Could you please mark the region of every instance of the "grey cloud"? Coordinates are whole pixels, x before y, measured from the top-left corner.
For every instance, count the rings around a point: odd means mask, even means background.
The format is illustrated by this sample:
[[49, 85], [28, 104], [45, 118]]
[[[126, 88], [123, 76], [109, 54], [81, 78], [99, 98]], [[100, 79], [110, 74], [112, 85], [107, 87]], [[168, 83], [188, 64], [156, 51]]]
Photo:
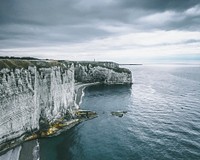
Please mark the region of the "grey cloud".
[[67, 26], [63, 25], [57, 26], [47, 26], [49, 27], [43, 26], [33, 26], [29, 24], [30, 25], [9, 25], [9, 28], [7, 24], [4, 27], [0, 28], [0, 38], [1, 42], [0, 44], [0, 48], [13, 47], [21, 47], [38, 46], [55, 45], [59, 44], [64, 45], [70, 45], [70, 44], [92, 39], [94, 37], [102, 37], [107, 36], [111, 33], [109, 33], [103, 30], [95, 29], [98, 27], [86, 26]]
[[120, 5], [126, 8], [138, 8], [148, 10], [155, 10], [159, 11], [172, 10], [181, 11], [189, 8], [198, 4], [199, 4], [199, 0], [138, 0], [122, 0], [124, 1], [118, 0]]
[[[150, 29], [156, 29], [169, 30], [173, 29], [182, 30], [198, 30], [200, 23], [199, 17], [194, 15], [184, 15], [184, 12], [188, 9], [200, 3], [199, 0], [143, 0], [102, 0], [100, 1], [90, 0], [15, 0], [1, 0], [0, 11], [0, 48], [38, 46], [62, 44], [67, 44], [91, 40], [110, 36], [115, 33], [104, 29], [100, 25], [109, 26], [127, 26], [128, 28], [143, 31], [143, 30], [147, 31]], [[138, 20], [144, 17], [153, 14], [165, 12], [166, 11], [172, 11], [184, 17], [182, 20], [177, 20], [177, 17], [170, 17], [174, 19], [162, 25], [158, 25], [153, 23], [145, 24]]]

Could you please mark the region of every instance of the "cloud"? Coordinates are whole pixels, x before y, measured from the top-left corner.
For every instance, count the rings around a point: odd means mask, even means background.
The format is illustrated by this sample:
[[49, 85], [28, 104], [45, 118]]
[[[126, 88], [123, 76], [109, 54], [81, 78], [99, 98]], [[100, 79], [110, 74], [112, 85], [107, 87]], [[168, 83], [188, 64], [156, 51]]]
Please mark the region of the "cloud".
[[164, 11], [166, 12], [157, 13], [151, 14], [153, 15], [148, 15], [139, 19], [139, 23], [140, 22], [146, 25], [160, 26], [164, 26], [168, 24], [176, 21], [180, 21], [183, 20], [183, 17], [179, 15], [180, 14], [173, 11]]
[[182, 11], [192, 7], [198, 4], [199, 4], [199, 0], [184, 0], [186, 1], [180, 0], [153, 0], [149, 1], [143, 0], [137, 1], [139, 0], [122, 0], [124, 1], [118, 0], [120, 6], [127, 8], [137, 8], [147, 10], [151, 10], [155, 12], [162, 12], [167, 10], [171, 10]]
[[100, 59], [110, 59], [117, 60], [116, 56], [129, 59], [129, 57], [148, 57], [149, 55], [178, 54], [199, 54], [198, 52], [200, 25], [200, 4], [199, 0], [189, 0], [185, 1], [181, 0], [153, 0], [149, 1], [145, 0], [103, 0], [99, 1], [89, 0], [37, 0], [31, 0], [28, 2], [25, 0], [2, 0], [0, 7], [0, 55], [15, 55], [26, 56], [28, 55], [41, 57], [64, 58], [70, 58], [74, 59], [78, 56], [84, 59], [90, 59], [97, 56]]
[[101, 60], [114, 60], [120, 62], [128, 62], [145, 59], [149, 59], [161, 57], [176, 55], [184, 56], [190, 54], [194, 55], [198, 55], [200, 50], [200, 32], [182, 31], [155, 31], [150, 33], [146, 32], [142, 32], [138, 33], [122, 35], [117, 35], [113, 37], [106, 38], [94, 40], [89, 42], [72, 44], [68, 46], [63, 45], [59, 45], [50, 47], [26, 48], [10, 49], [1, 49], [0, 52], [4, 52], [8, 55], [12, 55], [13, 52], [19, 56], [26, 54], [29, 56], [35, 55], [36, 57], [43, 58], [47, 57], [55, 59], [62, 59], [64, 56], [64, 59], [77, 60], [94, 60], [92, 59]]
[[190, 8], [186, 10], [185, 14], [189, 16], [200, 16], [200, 5], [196, 5], [196, 6]]
[[[154, 13], [143, 17], [139, 18], [138, 22], [141, 23], [142, 23], [148, 26], [151, 26], [151, 28], [156, 28], [169, 29], [173, 29], [178, 28], [182, 30], [199, 30], [200, 24], [199, 20], [200, 10], [200, 5], [197, 5], [193, 7], [188, 9], [181, 12], [180, 11], [168, 10], [167, 11]], [[190, 27], [187, 26], [189, 25]]]

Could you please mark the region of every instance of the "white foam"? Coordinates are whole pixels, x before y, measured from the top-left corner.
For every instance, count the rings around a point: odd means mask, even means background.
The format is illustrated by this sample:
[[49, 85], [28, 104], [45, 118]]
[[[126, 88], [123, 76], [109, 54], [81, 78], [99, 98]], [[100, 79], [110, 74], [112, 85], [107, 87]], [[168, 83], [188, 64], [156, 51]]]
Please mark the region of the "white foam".
[[33, 160], [40, 160], [39, 153], [39, 143], [37, 139], [36, 141], [36, 145], [33, 149], [32, 156], [33, 154]]

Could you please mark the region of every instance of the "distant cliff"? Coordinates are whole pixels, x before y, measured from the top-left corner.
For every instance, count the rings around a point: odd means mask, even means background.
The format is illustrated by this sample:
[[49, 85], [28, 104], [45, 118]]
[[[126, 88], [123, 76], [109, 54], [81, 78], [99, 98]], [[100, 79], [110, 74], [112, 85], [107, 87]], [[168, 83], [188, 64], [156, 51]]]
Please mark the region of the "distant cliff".
[[78, 108], [77, 104], [75, 102], [75, 89], [74, 91], [75, 82], [89, 83], [94, 82], [98, 82], [106, 84], [132, 84], [132, 79], [131, 72], [127, 69], [119, 68], [118, 64], [111, 62], [83, 62], [61, 61], [56, 61], [50, 60], [46, 61], [40, 60], [0, 59], [0, 144], [9, 140], [19, 137], [27, 132], [31, 132], [40, 128], [42, 123], [55, 121], [57, 119], [67, 114], [73, 115], [73, 111]]
[[131, 72], [127, 69], [123, 68], [119, 68], [119, 65], [115, 63], [111, 62], [107, 62], [91, 63], [87, 63], [81, 62], [83, 63], [78, 62], [80, 63], [75, 63], [75, 79], [79, 82], [87, 83], [90, 82], [100, 82], [106, 84], [123, 84], [127, 83], [128, 84], [132, 83], [132, 77]]

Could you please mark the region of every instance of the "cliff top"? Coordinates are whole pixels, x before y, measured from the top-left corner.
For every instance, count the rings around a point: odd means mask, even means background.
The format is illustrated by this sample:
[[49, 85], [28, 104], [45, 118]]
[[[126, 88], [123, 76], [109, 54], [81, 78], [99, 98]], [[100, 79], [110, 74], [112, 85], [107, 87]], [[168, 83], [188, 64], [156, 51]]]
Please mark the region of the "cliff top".
[[129, 70], [125, 68], [120, 68], [118, 63], [112, 62], [94, 61], [75, 61], [57, 60], [44, 60], [31, 57], [0, 57], [0, 70], [4, 68], [13, 69], [19, 68], [19, 69], [23, 68], [27, 69], [30, 66], [35, 66], [38, 68], [48, 68], [52, 67], [57, 66], [64, 68], [67, 68], [67, 66], [73, 64], [76, 66], [80, 65], [85, 66], [89, 66], [95, 67], [100, 66], [100, 67], [112, 69], [117, 72], [125, 72], [130, 73], [130, 70]]
[[38, 68], [49, 68], [55, 66], [66, 67], [61, 63], [60, 63], [57, 61], [52, 61], [54, 60], [49, 61], [41, 60], [32, 60], [16, 59], [0, 59], [0, 70], [4, 68], [12, 69], [19, 68], [23, 68], [27, 69], [30, 66], [36, 66]]

